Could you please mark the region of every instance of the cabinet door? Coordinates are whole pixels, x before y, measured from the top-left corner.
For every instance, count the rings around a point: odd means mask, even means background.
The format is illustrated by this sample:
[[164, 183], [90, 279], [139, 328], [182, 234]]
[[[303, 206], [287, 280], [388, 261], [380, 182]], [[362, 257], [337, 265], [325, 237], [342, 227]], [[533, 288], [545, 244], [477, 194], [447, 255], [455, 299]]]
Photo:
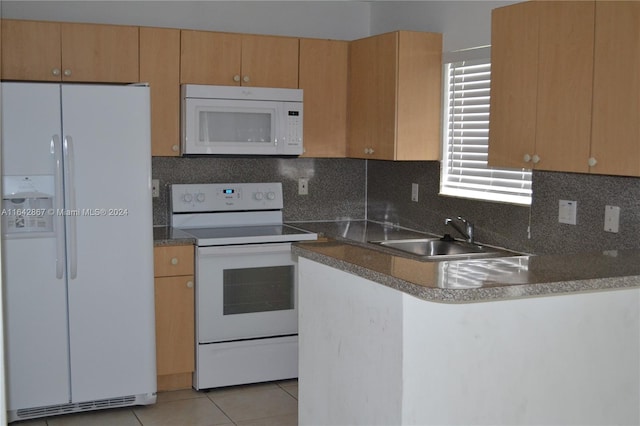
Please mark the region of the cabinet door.
[[158, 277], [163, 276], [192, 275], [194, 270], [194, 248], [189, 244], [184, 246], [163, 246], [154, 248], [154, 276]]
[[176, 156], [180, 155], [180, 58], [180, 30], [172, 29], [140, 27], [140, 81], [150, 83], [152, 156]]
[[304, 157], [331, 157], [344, 158], [346, 154], [347, 81], [348, 63], [348, 42], [316, 39], [300, 39], [299, 74], [299, 88], [304, 90]]
[[535, 2], [539, 10], [538, 97], [537, 107], [536, 152], [541, 160], [535, 167], [539, 169], [572, 172], [587, 172], [590, 148], [594, 45], [594, 22], [595, 4], [591, 1], [562, 1], [546, 2]]
[[296, 38], [252, 35], [242, 35], [242, 86], [293, 88], [298, 88], [298, 62], [299, 40]]
[[60, 24], [55, 22], [26, 21], [16, 20], [2, 20], [2, 79], [9, 80], [56, 81], [61, 81]]
[[64, 81], [130, 83], [139, 82], [139, 48], [138, 27], [130, 26], [100, 25], [68, 23], [62, 23], [61, 27], [62, 71]]
[[525, 155], [532, 157], [535, 153], [537, 86], [538, 19], [536, 11], [537, 4], [533, 2], [525, 2], [492, 10], [491, 35], [491, 88], [488, 161], [491, 167], [532, 168], [533, 164], [525, 160]]
[[394, 160], [438, 160], [440, 156], [441, 137], [442, 85], [442, 34], [406, 31], [399, 31], [398, 36], [398, 71], [396, 100], [397, 104], [396, 121], [396, 142]]
[[385, 159], [394, 159], [394, 154], [396, 131], [396, 111], [397, 55], [398, 37], [397, 33], [388, 33], [351, 42], [350, 48], [349, 93], [349, 105], [348, 156], [354, 158]]
[[180, 81], [183, 84], [240, 85], [241, 49], [242, 40], [240, 35], [224, 33], [201, 31], [181, 30], [181, 51], [180, 58], [181, 64]]
[[190, 372], [194, 371], [194, 349], [195, 345], [194, 328], [194, 276], [176, 276], [155, 278], [156, 341], [156, 362], [158, 375], [164, 375]]
[[640, 3], [627, 1], [597, 1], [596, 7], [595, 49], [592, 136], [591, 155], [598, 163], [589, 170], [594, 173], [621, 175], [640, 176], [640, 122], [638, 114], [640, 110], [640, 30]]

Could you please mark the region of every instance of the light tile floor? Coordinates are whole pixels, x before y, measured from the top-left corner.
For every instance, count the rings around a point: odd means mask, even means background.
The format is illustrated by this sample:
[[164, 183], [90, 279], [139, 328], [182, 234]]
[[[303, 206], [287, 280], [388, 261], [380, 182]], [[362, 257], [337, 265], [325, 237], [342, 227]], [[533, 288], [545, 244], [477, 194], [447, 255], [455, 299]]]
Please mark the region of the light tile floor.
[[298, 386], [297, 380], [283, 381], [216, 389], [205, 392], [198, 392], [194, 390], [184, 390], [158, 393], [157, 404], [150, 406], [140, 406], [50, 417], [41, 419], [11, 423], [17, 426], [207, 426], [226, 425], [249, 426], [297, 426], [297, 408]]

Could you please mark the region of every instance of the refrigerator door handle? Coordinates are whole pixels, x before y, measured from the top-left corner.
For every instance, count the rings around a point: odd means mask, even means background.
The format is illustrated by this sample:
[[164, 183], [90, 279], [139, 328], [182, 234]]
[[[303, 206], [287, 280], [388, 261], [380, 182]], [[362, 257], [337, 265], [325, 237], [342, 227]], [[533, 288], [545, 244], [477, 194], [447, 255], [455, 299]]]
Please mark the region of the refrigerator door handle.
[[77, 276], [77, 219], [77, 212], [75, 186], [75, 173], [73, 149], [73, 141], [71, 136], [67, 135], [64, 139], [63, 151], [64, 155], [65, 181], [67, 185], [67, 200], [66, 204], [70, 213], [68, 216], [68, 233], [69, 263], [69, 278], [74, 280]]
[[55, 182], [54, 211], [56, 247], [56, 279], [63, 279], [64, 269], [66, 261], [65, 255], [64, 226], [64, 216], [63, 212], [64, 202], [62, 198], [64, 193], [63, 190], [63, 173], [62, 148], [59, 135], [53, 135], [51, 141], [51, 152], [54, 156], [55, 168]]

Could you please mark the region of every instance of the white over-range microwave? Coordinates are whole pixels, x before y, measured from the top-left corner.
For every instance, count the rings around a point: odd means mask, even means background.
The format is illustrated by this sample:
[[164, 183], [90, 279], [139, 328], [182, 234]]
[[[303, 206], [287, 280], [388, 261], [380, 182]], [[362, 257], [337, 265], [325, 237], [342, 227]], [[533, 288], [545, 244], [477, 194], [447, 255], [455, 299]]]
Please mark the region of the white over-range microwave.
[[303, 151], [303, 91], [298, 89], [241, 87], [232, 86], [195, 85], [190, 84], [181, 86], [182, 108], [182, 154], [272, 155], [300, 155]]

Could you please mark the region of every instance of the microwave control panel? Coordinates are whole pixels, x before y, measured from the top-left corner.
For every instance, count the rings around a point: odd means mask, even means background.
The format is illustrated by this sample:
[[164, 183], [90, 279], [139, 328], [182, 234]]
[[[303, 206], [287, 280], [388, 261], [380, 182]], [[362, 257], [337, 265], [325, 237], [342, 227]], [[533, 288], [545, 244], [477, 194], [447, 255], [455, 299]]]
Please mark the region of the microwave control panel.
[[282, 183], [225, 183], [203, 184], [175, 184], [171, 186], [171, 198], [172, 212], [176, 213], [197, 212], [249, 211], [262, 210], [281, 210], [283, 206]]
[[285, 154], [295, 154], [297, 155], [302, 154], [303, 138], [303, 120], [302, 105], [301, 103], [292, 105], [288, 103], [285, 104], [286, 114], [286, 121], [287, 119], [286, 128], [287, 132], [286, 137], [286, 142]]

